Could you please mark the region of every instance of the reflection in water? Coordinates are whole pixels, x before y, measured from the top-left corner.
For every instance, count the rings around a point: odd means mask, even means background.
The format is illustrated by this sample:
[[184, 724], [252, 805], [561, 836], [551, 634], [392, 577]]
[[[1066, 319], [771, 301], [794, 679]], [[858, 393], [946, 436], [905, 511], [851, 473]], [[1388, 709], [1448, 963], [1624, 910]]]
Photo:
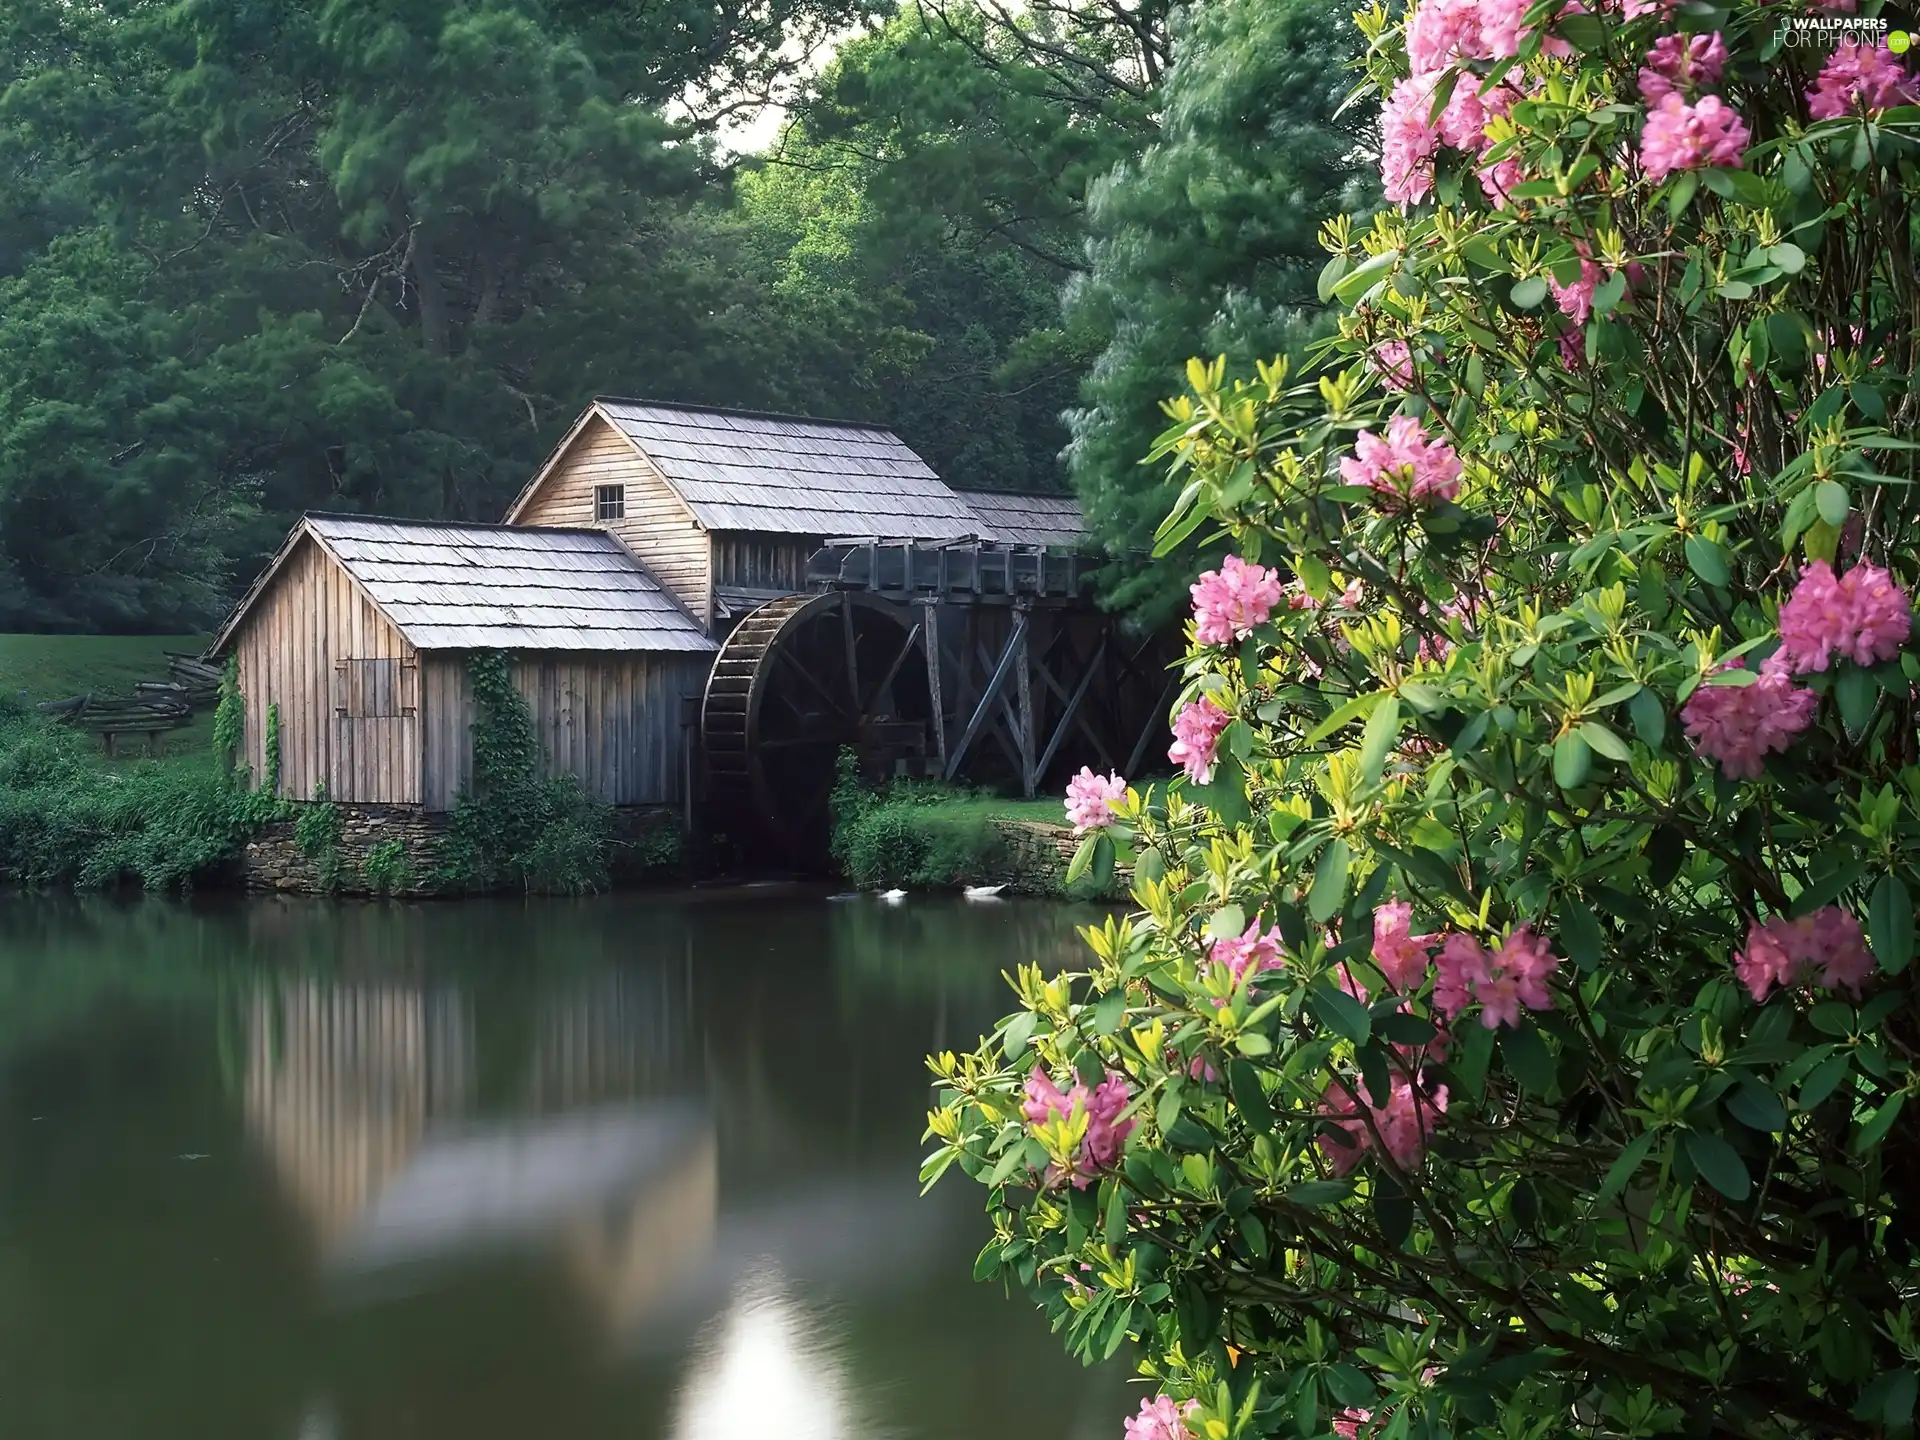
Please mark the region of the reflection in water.
[[1115, 1433], [1124, 1393], [1114, 1371], [1081, 1371], [1027, 1305], [969, 1280], [985, 1229], [977, 1194], [955, 1183], [917, 1194], [929, 1048], [970, 1043], [1005, 1005], [1003, 969], [1078, 961], [1071, 911], [1023, 905], [825, 903], [813, 897], [694, 894], [529, 904], [71, 907], [0, 899], [0, 1435], [201, 1440], [210, 1435], [318, 1440], [813, 1440], [1077, 1440]]
[[861, 1424], [840, 1343], [788, 1293], [777, 1272], [767, 1268], [743, 1283], [729, 1308], [695, 1347], [675, 1412], [672, 1440], [865, 1440], [871, 1429]]

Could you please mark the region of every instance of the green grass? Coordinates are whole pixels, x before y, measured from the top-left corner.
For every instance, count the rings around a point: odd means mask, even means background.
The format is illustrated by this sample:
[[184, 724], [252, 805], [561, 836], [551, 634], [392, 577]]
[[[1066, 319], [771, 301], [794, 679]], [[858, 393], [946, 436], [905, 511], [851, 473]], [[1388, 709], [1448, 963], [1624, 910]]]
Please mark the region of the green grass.
[[[148, 636], [34, 635], [0, 635], [0, 697], [18, 699], [23, 691], [29, 703], [65, 699], [85, 693], [114, 697], [130, 697], [136, 681], [167, 681], [166, 651], [200, 654], [208, 640], [202, 635]], [[163, 745], [168, 755], [196, 755], [212, 753], [211, 708], [195, 715], [191, 725], [164, 734]], [[124, 744], [129, 751], [139, 748], [139, 742], [130, 738]]]

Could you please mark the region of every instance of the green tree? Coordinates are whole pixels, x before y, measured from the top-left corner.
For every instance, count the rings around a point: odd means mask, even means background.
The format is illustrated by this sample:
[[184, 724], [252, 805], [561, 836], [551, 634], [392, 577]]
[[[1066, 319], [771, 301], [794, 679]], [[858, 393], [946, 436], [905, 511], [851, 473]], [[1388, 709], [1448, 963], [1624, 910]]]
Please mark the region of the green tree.
[[[1102, 350], [1081, 387], [1082, 403], [1071, 416], [1070, 470], [1096, 531], [1117, 552], [1144, 553], [1175, 492], [1164, 475], [1140, 465], [1160, 427], [1159, 401], [1177, 388], [1189, 356], [1222, 354], [1243, 367], [1272, 354], [1295, 353], [1324, 324], [1314, 282], [1325, 257], [1315, 233], [1328, 217], [1364, 208], [1369, 192], [1355, 165], [1367, 115], [1359, 106], [1334, 119], [1350, 85], [1345, 64], [1362, 43], [1341, 9], [1303, 0], [1225, 0], [1193, 11], [1166, 80], [1161, 134], [1142, 153], [1119, 164], [1091, 189], [1089, 266], [1073, 285], [1066, 309], [1071, 326], [1101, 337]], [[1113, 572], [1112, 602], [1164, 618], [1182, 599], [1180, 567], [1123, 565]]]

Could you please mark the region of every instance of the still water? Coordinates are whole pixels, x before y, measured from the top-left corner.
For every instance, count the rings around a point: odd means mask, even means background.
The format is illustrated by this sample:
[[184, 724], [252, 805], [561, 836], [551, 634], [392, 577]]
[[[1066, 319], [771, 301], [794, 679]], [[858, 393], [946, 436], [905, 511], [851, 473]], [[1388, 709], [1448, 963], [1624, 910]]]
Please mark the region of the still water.
[[1059, 906], [913, 899], [901, 906], [750, 889], [567, 902], [357, 905], [270, 901], [128, 907], [0, 896], [0, 1435], [9, 1440], [812, 1440], [1112, 1440], [1131, 1405], [1121, 1372], [1072, 1363], [1026, 1300], [969, 1278], [985, 1230], [980, 1191], [956, 1177], [917, 1197], [928, 1049], [967, 1046], [1008, 1003], [999, 972], [1023, 961], [1071, 961], [1080, 914]]

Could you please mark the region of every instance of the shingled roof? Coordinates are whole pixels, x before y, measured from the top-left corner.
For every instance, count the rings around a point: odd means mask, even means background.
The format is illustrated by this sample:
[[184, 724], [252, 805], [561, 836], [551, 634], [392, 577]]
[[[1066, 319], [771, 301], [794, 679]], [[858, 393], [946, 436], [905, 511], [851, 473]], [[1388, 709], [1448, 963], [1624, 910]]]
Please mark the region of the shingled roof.
[[711, 652], [716, 648], [701, 627], [614, 536], [599, 530], [458, 524], [309, 513], [296, 525], [280, 553], [237, 606], [210, 650], [219, 653], [301, 538], [310, 537], [334, 558], [412, 645], [421, 650], [454, 649]]
[[918, 455], [888, 429], [864, 424], [765, 415], [600, 397], [594, 407], [656, 465], [704, 529], [814, 536], [852, 534], [924, 539], [957, 539], [978, 533], [981, 520]]
[[1012, 544], [1074, 547], [1088, 539], [1083, 512], [1077, 499], [1071, 495], [962, 490], [957, 492], [978, 517], [981, 537]]

